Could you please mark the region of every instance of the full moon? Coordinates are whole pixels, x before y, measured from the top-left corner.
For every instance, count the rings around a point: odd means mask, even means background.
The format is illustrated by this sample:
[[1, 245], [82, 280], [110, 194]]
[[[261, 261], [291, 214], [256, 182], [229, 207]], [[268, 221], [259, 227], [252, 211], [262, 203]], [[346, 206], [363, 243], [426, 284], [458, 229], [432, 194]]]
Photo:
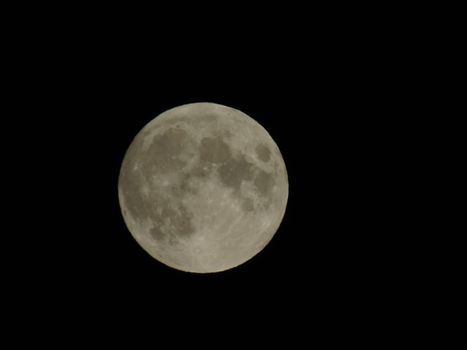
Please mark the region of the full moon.
[[176, 107], [162, 113], [147, 124], [136, 136], [127, 150], [121, 166], [118, 185], [119, 201], [124, 220], [131, 234], [143, 249], [157, 260], [173, 268], [187, 272], [206, 273], [223, 271], [240, 265], [259, 253], [274, 236], [284, 216], [288, 197], [288, 181], [286, 168], [278, 146], [263, 127], [243, 112], [229, 107], [213, 103], [193, 103]]

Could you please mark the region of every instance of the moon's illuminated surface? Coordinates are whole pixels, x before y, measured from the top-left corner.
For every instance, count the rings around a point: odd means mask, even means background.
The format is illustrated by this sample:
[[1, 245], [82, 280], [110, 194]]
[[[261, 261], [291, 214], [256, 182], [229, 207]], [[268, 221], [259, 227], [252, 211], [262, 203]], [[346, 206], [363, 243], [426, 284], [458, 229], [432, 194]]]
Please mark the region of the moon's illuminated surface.
[[267, 131], [249, 116], [235, 109], [214, 103], [193, 103], [171, 109], [161, 114], [146, 125], [137, 135], [131, 144], [125, 156], [121, 167], [118, 187], [120, 204], [126, 225], [135, 239], [152, 257], [173, 268], [190, 272], [202, 273], [223, 271], [238, 266], [253, 257], [264, 248], [276, 232], [285, 213], [288, 195], [288, 182], [286, 168], [279, 149]]

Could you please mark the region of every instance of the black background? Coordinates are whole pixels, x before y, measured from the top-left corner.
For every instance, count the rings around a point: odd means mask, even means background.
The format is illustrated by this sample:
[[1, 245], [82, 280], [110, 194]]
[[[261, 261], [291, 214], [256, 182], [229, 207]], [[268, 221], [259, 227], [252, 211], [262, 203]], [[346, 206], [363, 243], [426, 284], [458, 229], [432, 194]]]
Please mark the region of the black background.
[[[397, 276], [403, 240], [394, 226], [394, 216], [405, 215], [392, 205], [400, 175], [391, 165], [398, 140], [392, 130], [404, 128], [404, 120], [395, 112], [395, 102], [407, 98], [398, 79], [399, 57], [388, 50], [389, 40], [384, 30], [374, 32], [355, 23], [343, 22], [338, 27], [327, 21], [309, 23], [303, 19], [296, 22], [285, 33], [277, 22], [270, 27], [224, 24], [229, 30], [217, 33], [222, 21], [210, 22], [200, 31], [184, 30], [180, 33], [142, 21], [141, 31], [114, 30], [110, 33], [105, 25], [97, 30], [74, 29], [58, 35], [53, 27], [53, 41], [32, 40], [31, 49], [36, 59], [32, 61], [22, 57], [28, 70], [23, 85], [32, 95], [28, 102], [36, 112], [28, 120], [28, 132], [36, 145], [24, 149], [40, 193], [27, 202], [37, 215], [29, 221], [34, 230], [28, 230], [24, 256], [15, 258], [22, 272], [13, 274], [21, 288], [17, 295], [23, 296], [38, 322], [46, 314], [66, 332], [81, 332], [68, 325], [82, 319], [85, 332], [100, 332], [100, 325], [133, 326], [137, 331], [165, 333], [164, 329], [219, 329], [263, 336], [259, 329], [281, 333], [288, 326], [332, 333], [332, 329], [372, 328], [371, 321], [395, 308], [402, 289], [392, 283]], [[125, 226], [118, 204], [117, 185], [120, 164], [127, 148], [138, 131], [158, 114], [177, 105], [202, 101], [224, 104], [243, 111], [264, 126], [279, 146], [286, 164], [289, 178], [289, 201], [284, 219], [274, 238], [261, 253], [237, 268], [216, 274], [190, 274], [171, 269], [153, 259], [138, 246]], [[138, 35], [144, 31], [155, 34], [148, 36]]]

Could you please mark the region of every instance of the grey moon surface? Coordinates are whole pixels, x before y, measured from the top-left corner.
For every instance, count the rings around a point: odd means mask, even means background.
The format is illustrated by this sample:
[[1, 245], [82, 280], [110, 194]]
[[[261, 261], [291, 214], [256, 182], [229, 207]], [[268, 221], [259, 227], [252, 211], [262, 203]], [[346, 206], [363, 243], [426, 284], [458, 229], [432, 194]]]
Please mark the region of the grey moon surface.
[[176, 107], [164, 112], [152, 120], [136, 135], [125, 155], [121, 166], [118, 184], [119, 201], [124, 220], [131, 234], [143, 249], [157, 260], [173, 268], [187, 272], [206, 273], [223, 271], [237, 266], [252, 258], [268, 244], [276, 232], [284, 216], [288, 198], [288, 178], [285, 164], [278, 147], [266, 130], [253, 119], [239, 110], [213, 103], [193, 103]]

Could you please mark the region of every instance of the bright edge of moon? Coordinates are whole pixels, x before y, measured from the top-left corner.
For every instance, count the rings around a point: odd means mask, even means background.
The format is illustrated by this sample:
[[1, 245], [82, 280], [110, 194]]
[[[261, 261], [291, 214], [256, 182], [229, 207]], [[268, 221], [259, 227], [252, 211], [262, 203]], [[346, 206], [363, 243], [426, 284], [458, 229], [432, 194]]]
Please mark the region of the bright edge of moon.
[[162, 113], [147, 124], [136, 136], [128, 148], [121, 166], [118, 185], [119, 202], [125, 223], [134, 238], [144, 250], [157, 260], [173, 268], [187, 272], [206, 273], [223, 271], [237, 266], [249, 260], [263, 249], [274, 236], [284, 216], [288, 197], [288, 181], [286, 167], [278, 146], [263, 127], [243, 112], [229, 107], [213, 103], [192, 103], [173, 108]]

